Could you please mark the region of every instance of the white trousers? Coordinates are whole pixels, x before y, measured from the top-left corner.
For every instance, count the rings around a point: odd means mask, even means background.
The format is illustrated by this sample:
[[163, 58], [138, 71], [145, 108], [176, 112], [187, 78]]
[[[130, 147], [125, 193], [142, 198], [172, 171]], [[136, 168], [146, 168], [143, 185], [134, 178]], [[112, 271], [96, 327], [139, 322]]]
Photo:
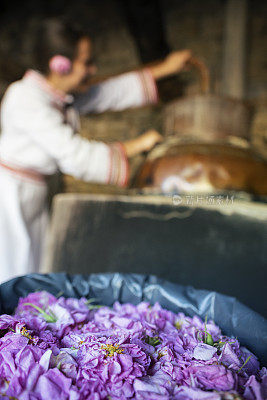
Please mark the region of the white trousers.
[[47, 184], [40, 182], [36, 182], [22, 178], [10, 172], [0, 168], [0, 283], [17, 276], [40, 271], [40, 264], [48, 221], [48, 212], [46, 203], [47, 197]]

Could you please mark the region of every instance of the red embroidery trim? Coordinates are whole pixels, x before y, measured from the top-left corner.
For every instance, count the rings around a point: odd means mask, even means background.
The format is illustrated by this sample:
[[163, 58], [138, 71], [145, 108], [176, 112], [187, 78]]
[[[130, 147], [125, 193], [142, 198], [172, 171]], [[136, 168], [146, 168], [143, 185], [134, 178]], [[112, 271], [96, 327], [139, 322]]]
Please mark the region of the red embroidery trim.
[[1, 161], [0, 162], [0, 166], [5, 169], [20, 176], [33, 180], [40, 183], [45, 183], [45, 178], [46, 176], [39, 173], [35, 171], [18, 167], [11, 166]]
[[150, 70], [148, 69], [146, 69], [145, 72], [148, 76], [149, 74], [149, 78], [151, 86], [151, 92], [150, 92], [152, 96], [152, 101], [153, 103], [157, 103], [159, 99], [159, 95], [157, 85], [155, 80]]
[[62, 103], [69, 103], [70, 99], [73, 97], [53, 88], [46, 80], [42, 74], [37, 71], [33, 70], [29, 70], [25, 73], [24, 77], [28, 78], [34, 81], [43, 89], [51, 95], [56, 100], [61, 102]]
[[124, 167], [125, 175], [124, 180], [122, 180], [121, 186], [124, 187], [127, 185], [129, 178], [129, 163], [128, 159], [123, 143], [119, 142], [118, 143], [118, 144], [120, 148], [121, 154], [123, 158], [124, 163]]
[[158, 92], [155, 80], [152, 75], [152, 74], [149, 69], [144, 69], [138, 73], [139, 77], [140, 80], [142, 85], [144, 98], [143, 104], [153, 104], [157, 102], [159, 97], [158, 96]]

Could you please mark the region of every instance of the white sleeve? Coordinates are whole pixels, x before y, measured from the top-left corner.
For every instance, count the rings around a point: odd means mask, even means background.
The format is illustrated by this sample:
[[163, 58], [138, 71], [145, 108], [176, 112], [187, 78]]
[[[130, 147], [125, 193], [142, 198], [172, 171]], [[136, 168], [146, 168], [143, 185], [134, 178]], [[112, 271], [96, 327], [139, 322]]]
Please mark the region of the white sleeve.
[[75, 100], [74, 106], [81, 114], [85, 114], [93, 112], [100, 113], [108, 110], [115, 111], [119, 111], [128, 108], [138, 107], [143, 105], [156, 103], [158, 100], [158, 94], [155, 81], [149, 69], [145, 69], [138, 72], [132, 72], [123, 74], [113, 78], [108, 79], [100, 84], [94, 85], [85, 93], [77, 96]]
[[75, 133], [70, 125], [64, 123], [62, 113], [45, 102], [27, 102], [26, 98], [24, 105], [16, 113], [16, 122], [18, 129], [22, 127], [24, 132], [39, 146], [50, 156], [55, 160], [60, 170], [65, 173], [86, 181], [92, 181], [102, 183], [111, 183], [123, 186], [127, 183], [128, 173], [128, 161], [123, 147], [120, 143], [116, 143], [109, 145], [99, 142], [88, 140]]

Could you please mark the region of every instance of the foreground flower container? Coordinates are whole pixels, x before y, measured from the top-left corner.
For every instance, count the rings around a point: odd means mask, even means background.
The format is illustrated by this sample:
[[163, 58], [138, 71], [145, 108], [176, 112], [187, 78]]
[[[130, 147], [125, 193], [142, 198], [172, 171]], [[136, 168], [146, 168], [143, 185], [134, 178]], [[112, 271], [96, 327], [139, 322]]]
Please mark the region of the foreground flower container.
[[159, 302], [161, 306], [174, 312], [182, 312], [191, 317], [196, 315], [204, 319], [211, 319], [218, 325], [226, 335], [236, 337], [240, 343], [256, 354], [262, 364], [267, 364], [267, 323], [266, 319], [242, 304], [237, 299], [214, 292], [203, 290], [197, 290], [191, 287], [174, 284], [151, 275], [127, 274], [113, 273], [107, 274], [75, 275], [69, 275], [65, 273], [53, 273], [49, 274], [32, 274], [16, 278], [0, 285], [0, 314], [11, 314], [17, 305], [20, 297], [26, 297], [30, 292], [45, 290], [56, 296], [80, 298], [81, 297], [96, 298], [99, 304], [111, 306], [116, 300], [122, 303], [129, 302], [135, 304], [146, 301], [152, 304]]

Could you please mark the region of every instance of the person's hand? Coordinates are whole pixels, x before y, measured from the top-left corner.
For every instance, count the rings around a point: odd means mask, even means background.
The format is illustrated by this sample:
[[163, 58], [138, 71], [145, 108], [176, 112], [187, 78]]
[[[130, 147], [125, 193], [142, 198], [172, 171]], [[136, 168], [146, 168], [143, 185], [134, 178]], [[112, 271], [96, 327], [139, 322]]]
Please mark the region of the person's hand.
[[155, 145], [163, 140], [163, 139], [162, 135], [157, 132], [156, 130], [152, 129], [145, 132], [145, 133], [138, 137], [140, 148], [140, 152], [147, 151], [151, 150]]
[[176, 51], [172, 52], [162, 61], [154, 65], [149, 68], [155, 80], [160, 79], [174, 74], [179, 72], [183, 69], [184, 69], [187, 63], [191, 58], [192, 54], [191, 50], [184, 50], [180, 51]]
[[128, 157], [132, 157], [145, 151], [148, 151], [152, 149], [155, 145], [163, 140], [163, 137], [156, 130], [152, 129], [145, 132], [145, 133], [134, 139], [132, 139], [123, 143], [126, 153]]
[[168, 70], [169, 74], [173, 74], [181, 71], [186, 65], [192, 56], [192, 52], [189, 50], [184, 50], [182, 51], [176, 51], [172, 52], [166, 57], [164, 61], [166, 70], [167, 72]]
[[79, 61], [74, 61], [72, 65], [72, 70], [70, 74], [68, 76], [70, 82], [74, 89], [82, 83], [83, 81], [87, 76], [88, 75], [87, 66], [82, 63], [78, 62]]

